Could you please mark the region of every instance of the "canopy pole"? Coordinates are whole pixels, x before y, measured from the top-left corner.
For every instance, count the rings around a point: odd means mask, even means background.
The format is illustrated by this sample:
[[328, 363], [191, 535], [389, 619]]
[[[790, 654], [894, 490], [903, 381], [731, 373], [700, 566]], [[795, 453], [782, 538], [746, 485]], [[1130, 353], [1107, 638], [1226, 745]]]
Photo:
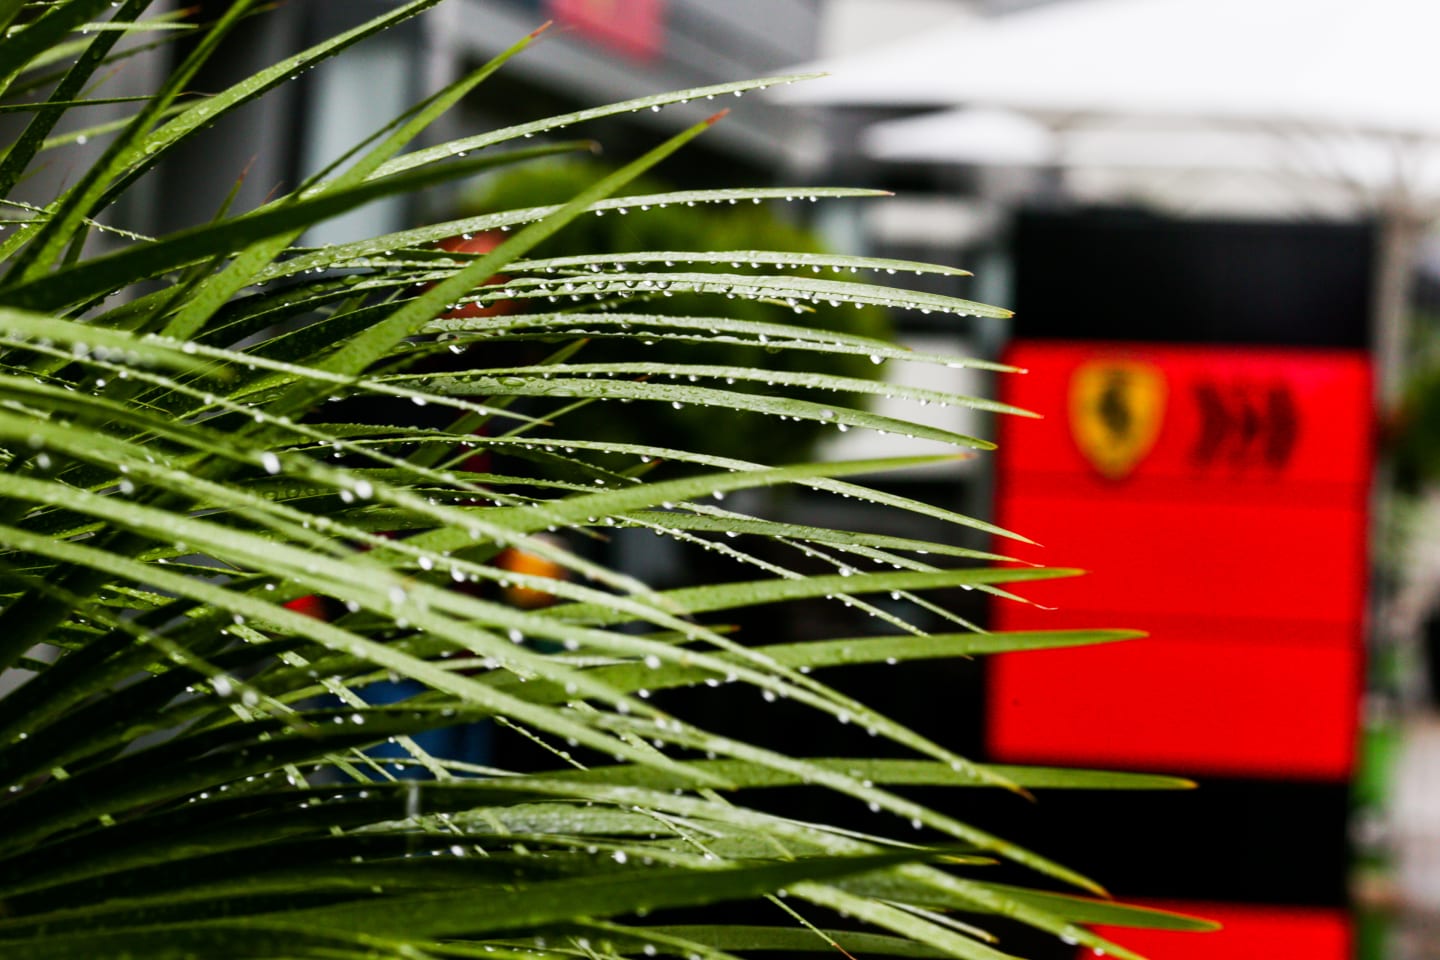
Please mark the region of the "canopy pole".
[[1376, 285], [1372, 319], [1373, 325], [1376, 375], [1375, 394], [1379, 413], [1384, 417], [1392, 416], [1399, 405], [1407, 369], [1406, 357], [1409, 321], [1411, 273], [1417, 248], [1426, 226], [1421, 220], [1402, 208], [1390, 207], [1382, 212], [1379, 222]]

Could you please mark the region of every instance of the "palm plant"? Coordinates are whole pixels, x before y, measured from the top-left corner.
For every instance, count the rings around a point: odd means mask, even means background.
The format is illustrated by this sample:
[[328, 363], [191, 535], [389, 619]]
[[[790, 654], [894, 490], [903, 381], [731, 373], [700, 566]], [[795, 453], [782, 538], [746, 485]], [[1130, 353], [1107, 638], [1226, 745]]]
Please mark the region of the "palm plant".
[[[605, 958], [658, 953], [725, 960], [736, 950], [862, 950], [899, 956], [1001, 957], [985, 918], [1001, 916], [1124, 957], [1086, 923], [1197, 928], [1197, 922], [1088, 897], [987, 881], [984, 865], [1003, 858], [1080, 894], [1103, 894], [1093, 881], [895, 791], [895, 786], [1178, 788], [1161, 777], [976, 765], [818, 681], [819, 668], [1125, 639], [1123, 631], [987, 634], [952, 616], [954, 630], [928, 635], [866, 597], [891, 592], [926, 605], [925, 592], [963, 585], [1005, 595], [1004, 585], [1066, 574], [936, 542], [788, 524], [735, 512], [717, 502], [726, 492], [793, 484], [972, 529], [986, 524], [846, 479], [923, 461], [770, 465], [566, 432], [568, 412], [599, 403], [676, 403], [929, 436], [971, 451], [985, 442], [827, 402], [827, 392], [896, 390], [861, 380], [704, 364], [706, 342], [764, 343], [782, 351], [954, 364], [974, 361], [914, 354], [864, 337], [723, 316], [726, 296], [765, 298], [803, 310], [857, 304], [994, 316], [996, 307], [852, 280], [856, 271], [957, 272], [945, 267], [829, 255], [692, 251], [529, 258], [529, 250], [576, 218], [624, 206], [860, 195], [860, 190], [706, 190], [611, 201], [612, 193], [707, 128], [701, 123], [558, 205], [492, 213], [323, 249], [296, 246], [307, 226], [375, 199], [586, 145], [513, 143], [613, 113], [768, 86], [782, 77], [660, 95], [403, 152], [416, 135], [533, 38], [411, 109], [334, 167], [257, 209], [156, 239], [120, 232], [106, 221], [123, 192], [200, 128], [359, 40], [436, 4], [415, 0], [209, 97], [181, 99], [199, 66], [259, 1], [236, 0], [126, 122], [71, 185], [39, 207], [11, 200], [0, 284], [0, 666], [22, 682], [0, 701], [0, 951], [6, 958]], [[147, 29], [145, 0], [0, 0], [0, 76], [7, 110], [29, 118], [0, 161], [4, 197], [61, 141], [52, 130], [118, 53], [116, 38]], [[823, 723], [850, 722], [905, 750], [911, 759], [799, 757], [702, 729], [685, 718], [685, 696], [650, 693], [727, 682], [795, 702]], [[751, 580], [657, 591], [539, 533], [596, 540], [615, 528], [641, 528], [754, 566]], [[716, 618], [739, 607], [826, 596], [873, 614], [876, 635], [799, 644], [733, 637]], [[545, 746], [554, 762], [539, 771], [506, 770], [423, 750], [421, 732], [481, 720]], [[750, 792], [785, 785], [849, 796], [903, 825], [905, 841], [766, 813]], [[331, 415], [335, 398], [376, 398], [443, 411], [441, 426], [404, 427]], [[667, 921], [665, 910], [764, 897], [776, 905], [769, 925]], [[627, 303], [672, 292], [712, 295], [715, 317], [627, 311]], [[754, 556], [752, 542], [770, 542], [830, 565], [814, 577]], [[507, 237], [488, 254], [437, 250], [443, 238], [492, 229]], [[582, 344], [597, 337], [634, 348], [635, 361], [586, 364]], [[508, 548], [540, 558], [561, 578], [518, 572], [494, 562]], [[504, 584], [555, 596], [551, 606], [525, 610], [493, 595]], [[645, 362], [650, 340], [694, 345], [693, 362]], [[399, 676], [424, 692], [385, 706], [366, 692]], [[527, 303], [525, 312], [456, 316], [458, 304]], [[728, 390], [730, 382], [772, 382], [813, 396]], [[914, 399], [1001, 409], [982, 400], [909, 390]], [[338, 617], [306, 616], [305, 597], [332, 598]], [[116, 238], [106, 253], [86, 251], [97, 230]], [[480, 452], [494, 457], [484, 473], [460, 468]], [[388, 742], [401, 754], [381, 761], [369, 749]]]
[[[800, 253], [828, 253], [820, 238], [782, 218], [786, 211], [773, 205], [710, 203], [650, 208], [627, 216], [586, 216], [540, 244], [531, 255], [548, 259], [603, 251], [626, 254], [660, 250], [771, 250]], [[770, 415], [737, 411], [725, 417], [725, 430], [716, 432], [710, 408], [652, 404], [630, 409], [618, 423], [604, 404], [577, 411], [567, 430], [589, 432], [601, 430], [613, 440], [646, 441], [664, 446], [689, 448], [702, 445], [706, 453], [746, 458], [768, 445], [784, 446], [793, 460], [803, 459], [834, 426], [823, 421], [796, 419], [781, 421]], [[468, 195], [460, 212], [476, 214], [514, 207], [560, 204], [612, 170], [594, 161], [566, 157], [515, 167], [486, 178]], [[708, 364], [871, 379], [874, 365], [863, 354], [768, 351], [744, 342], [721, 343], [712, 339], [702, 350]], [[859, 304], [856, 308], [813, 311], [805, 317], [805, 326], [880, 339], [891, 333], [887, 312], [877, 305]], [[672, 295], [635, 300], [626, 311], [702, 317], [716, 313], [714, 294]], [[727, 302], [723, 312], [733, 319], [784, 323], [794, 318], [793, 309], [781, 301], [736, 298]], [[697, 352], [692, 342], [658, 342], [645, 349], [647, 360], [690, 361]], [[594, 341], [585, 348], [586, 361], [634, 359], [631, 342]], [[658, 176], [643, 176], [625, 185], [621, 195], [664, 194], [676, 189]], [[777, 382], [727, 385], [756, 392], [804, 394]], [[739, 260], [687, 264], [688, 269], [733, 273]], [[840, 391], [833, 403], [851, 407], [863, 398]]]

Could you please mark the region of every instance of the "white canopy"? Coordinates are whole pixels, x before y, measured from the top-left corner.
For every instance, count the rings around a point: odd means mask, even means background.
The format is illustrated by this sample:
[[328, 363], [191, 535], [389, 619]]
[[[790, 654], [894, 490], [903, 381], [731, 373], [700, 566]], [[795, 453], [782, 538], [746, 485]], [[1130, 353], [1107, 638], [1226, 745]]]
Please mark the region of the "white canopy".
[[1414, 219], [1429, 220], [1440, 214], [1440, 140], [1392, 135], [1268, 130], [1247, 124], [1238, 127], [1211, 122], [1141, 117], [1091, 118], [1051, 124], [1015, 111], [981, 107], [951, 109], [871, 125], [860, 135], [861, 152], [884, 161], [1062, 168], [1074, 172], [1110, 171], [1111, 182], [1138, 181], [1154, 172], [1257, 177], [1272, 183], [1285, 183], [1291, 195], [1316, 199], [1310, 212], [1370, 213], [1398, 208]]
[[1376, 311], [1382, 390], [1393, 397], [1402, 364], [1406, 277], [1419, 237], [1440, 210], [1440, 98], [1435, 92], [1436, 43], [1440, 41], [1440, 0], [1069, 0], [987, 20], [967, 19], [860, 55], [805, 66], [834, 74], [828, 79], [783, 88], [774, 95], [783, 102], [829, 106], [963, 107], [1014, 111], [1035, 122], [1040, 135], [990, 114], [955, 114], [878, 128], [866, 141], [867, 148], [886, 157], [1076, 167], [1080, 162], [1137, 168], [1253, 169], [1270, 175], [1305, 176], [1358, 191], [1358, 208], [1380, 214], [1384, 229]]
[[1440, 135], [1440, 97], [1434, 96], [1436, 43], [1440, 35], [1440, 4], [1429, 0], [1074, 0], [986, 20], [969, 19], [854, 57], [805, 65], [834, 74], [828, 79], [783, 88], [777, 95], [783, 102], [859, 106], [1000, 106], [1056, 117], [1086, 114], [1205, 118], [1364, 132]]

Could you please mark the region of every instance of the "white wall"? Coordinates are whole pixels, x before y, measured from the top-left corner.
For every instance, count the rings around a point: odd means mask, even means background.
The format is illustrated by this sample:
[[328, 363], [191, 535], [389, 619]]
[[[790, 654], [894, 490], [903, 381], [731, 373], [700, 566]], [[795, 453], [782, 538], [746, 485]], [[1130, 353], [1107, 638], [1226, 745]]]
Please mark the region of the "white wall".
[[819, 56], [828, 58], [856, 53], [927, 30], [945, 21], [969, 15], [978, 15], [983, 4], [975, 0], [825, 0], [821, 8], [821, 21], [818, 48]]

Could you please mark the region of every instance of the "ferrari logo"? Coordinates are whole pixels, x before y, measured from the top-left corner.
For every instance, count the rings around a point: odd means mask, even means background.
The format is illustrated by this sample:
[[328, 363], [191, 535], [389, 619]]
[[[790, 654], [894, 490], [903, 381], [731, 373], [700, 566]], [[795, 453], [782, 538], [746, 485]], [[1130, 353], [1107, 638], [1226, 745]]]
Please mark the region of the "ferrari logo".
[[1099, 473], [1114, 480], [1124, 477], [1147, 455], [1156, 442], [1164, 416], [1167, 390], [1165, 377], [1156, 366], [1138, 361], [1107, 359], [1087, 362], [1076, 369], [1070, 380], [1069, 412], [1071, 431], [1079, 450]]

